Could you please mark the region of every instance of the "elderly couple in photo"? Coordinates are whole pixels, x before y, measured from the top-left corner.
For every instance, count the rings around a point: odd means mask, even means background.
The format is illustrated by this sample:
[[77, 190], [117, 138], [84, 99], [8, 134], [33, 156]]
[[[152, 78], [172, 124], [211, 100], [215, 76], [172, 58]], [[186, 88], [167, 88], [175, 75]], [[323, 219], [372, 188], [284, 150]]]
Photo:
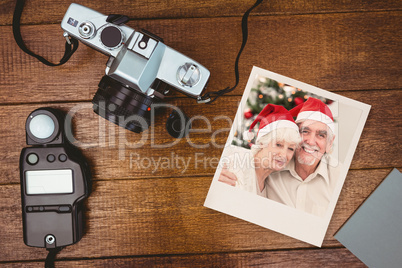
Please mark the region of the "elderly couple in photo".
[[[282, 106], [270, 104], [264, 107], [250, 127], [251, 131], [256, 124], [260, 123], [256, 138], [255, 144], [251, 146], [251, 150], [232, 146], [226, 149], [223, 158], [225, 158], [223, 168], [218, 180], [225, 183], [254, 193], [280, 203], [320, 217], [324, 217], [339, 175], [339, 164], [330, 155], [335, 137], [334, 122], [332, 114], [328, 106], [320, 100], [310, 97], [307, 101], [288, 111]], [[253, 133], [248, 132], [250, 141]]]

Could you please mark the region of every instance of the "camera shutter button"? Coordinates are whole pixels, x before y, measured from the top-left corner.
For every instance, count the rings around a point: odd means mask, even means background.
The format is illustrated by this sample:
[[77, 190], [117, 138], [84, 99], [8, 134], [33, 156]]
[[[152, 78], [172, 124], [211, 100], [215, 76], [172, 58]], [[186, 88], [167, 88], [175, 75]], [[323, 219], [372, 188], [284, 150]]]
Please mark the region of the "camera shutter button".
[[87, 39], [93, 38], [96, 34], [96, 30], [94, 25], [90, 22], [84, 22], [82, 23], [81, 23], [78, 29], [79, 33], [82, 38]]

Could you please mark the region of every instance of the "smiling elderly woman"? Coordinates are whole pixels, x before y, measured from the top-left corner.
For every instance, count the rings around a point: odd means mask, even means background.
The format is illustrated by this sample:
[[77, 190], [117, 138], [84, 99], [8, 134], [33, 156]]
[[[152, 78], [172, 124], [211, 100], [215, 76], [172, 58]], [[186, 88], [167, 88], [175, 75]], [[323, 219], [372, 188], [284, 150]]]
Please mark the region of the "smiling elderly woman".
[[[251, 146], [251, 150], [239, 147], [231, 146], [225, 149], [222, 159], [224, 166], [218, 180], [220, 181], [256, 194], [267, 197], [266, 184], [266, 180], [271, 173], [282, 170], [289, 162], [292, 158], [297, 147], [301, 140], [298, 128], [291, 115], [284, 107], [272, 104], [268, 104], [260, 113], [250, 127], [252, 130], [256, 124], [260, 123], [255, 144]], [[248, 138], [253, 138], [249, 134]]]

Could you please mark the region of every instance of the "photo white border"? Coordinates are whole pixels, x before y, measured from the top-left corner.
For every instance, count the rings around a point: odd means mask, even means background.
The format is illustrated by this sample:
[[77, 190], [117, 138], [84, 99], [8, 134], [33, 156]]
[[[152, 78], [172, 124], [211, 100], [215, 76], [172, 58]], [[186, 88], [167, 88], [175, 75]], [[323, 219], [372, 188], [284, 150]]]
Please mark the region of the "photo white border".
[[[205, 201], [204, 206], [219, 211], [286, 235], [316, 246], [321, 247], [331, 218], [341, 191], [355, 151], [369, 113], [371, 106], [310, 85], [254, 66], [252, 70], [234, 120], [225, 148], [231, 144], [233, 139], [235, 130], [234, 126], [243, 115], [243, 111], [248, 97], [254, 82], [257, 76], [265, 77], [281, 83], [287, 84], [303, 90], [354, 108], [361, 111], [360, 116], [348, 148], [343, 164], [342, 168], [339, 173], [339, 180], [333, 194], [326, 213], [324, 217], [319, 217], [284, 205], [277, 202], [237, 188], [230, 186], [218, 181], [222, 169], [222, 165], [218, 166]], [[348, 118], [340, 118], [339, 121], [344, 120], [348, 120]]]

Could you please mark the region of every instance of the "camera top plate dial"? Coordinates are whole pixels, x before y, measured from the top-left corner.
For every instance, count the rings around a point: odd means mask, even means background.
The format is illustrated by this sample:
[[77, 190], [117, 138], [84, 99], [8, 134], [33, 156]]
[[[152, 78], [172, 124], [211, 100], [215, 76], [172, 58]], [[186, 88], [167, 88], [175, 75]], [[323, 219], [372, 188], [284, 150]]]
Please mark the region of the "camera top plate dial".
[[119, 28], [115, 26], [110, 25], [103, 28], [100, 35], [100, 39], [101, 41], [107, 48], [112, 49], [119, 47], [122, 44], [123, 40], [123, 34]]

